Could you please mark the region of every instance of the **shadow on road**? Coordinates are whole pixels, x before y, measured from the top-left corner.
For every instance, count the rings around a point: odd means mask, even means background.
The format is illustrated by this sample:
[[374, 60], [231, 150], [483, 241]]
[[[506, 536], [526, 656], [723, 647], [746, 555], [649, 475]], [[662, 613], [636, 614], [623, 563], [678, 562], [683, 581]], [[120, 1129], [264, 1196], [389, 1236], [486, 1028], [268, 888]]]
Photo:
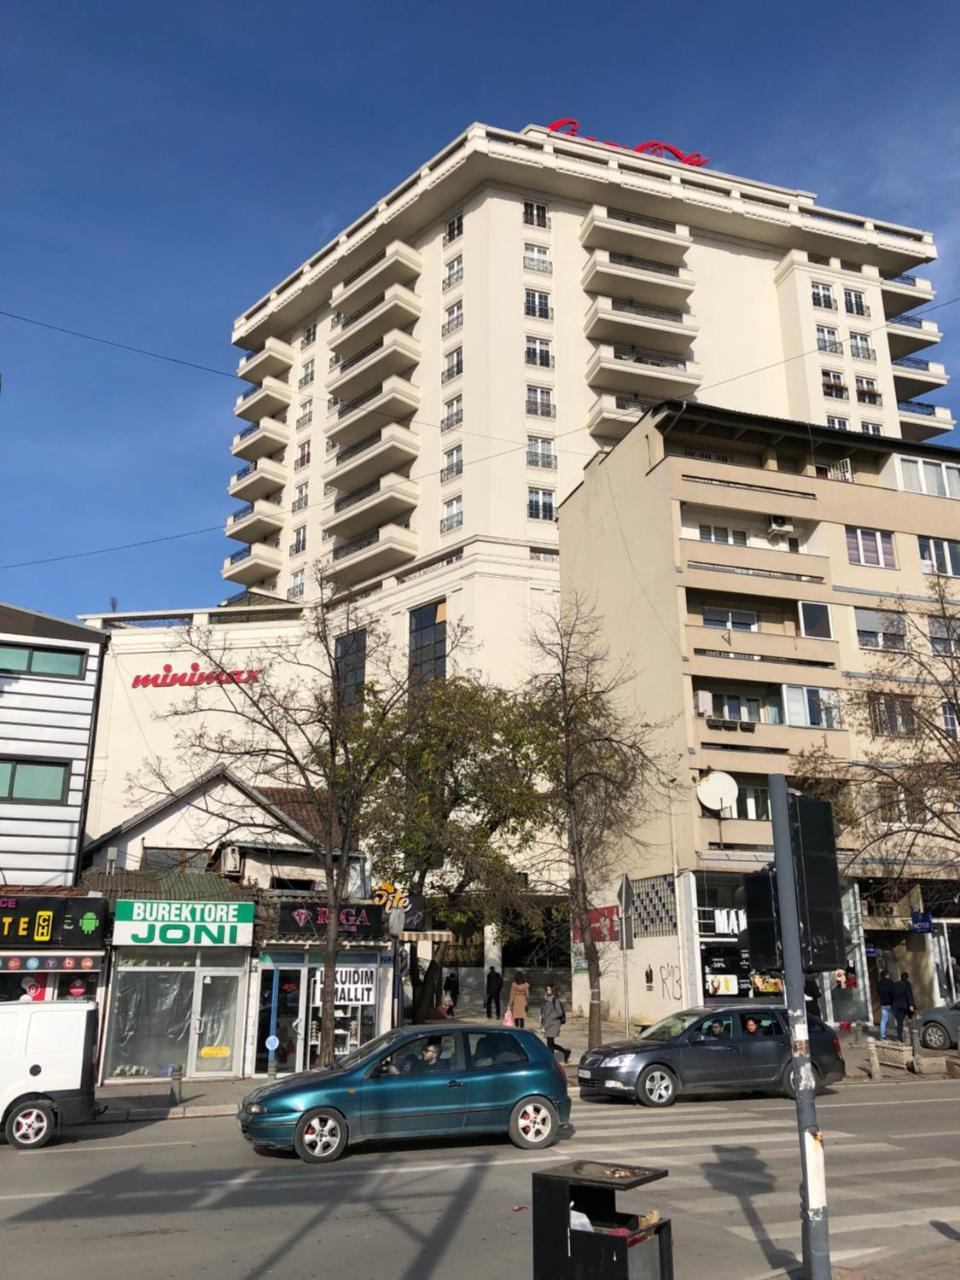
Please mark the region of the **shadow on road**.
[[930, 1220], [930, 1226], [946, 1239], [953, 1242], [960, 1242], [960, 1232], [946, 1223], [936, 1220]]
[[745, 1145], [729, 1146], [716, 1146], [712, 1148], [716, 1158], [715, 1163], [702, 1163], [701, 1167], [706, 1181], [716, 1191], [734, 1198], [738, 1201], [745, 1221], [762, 1250], [771, 1270], [781, 1269], [788, 1271], [798, 1266], [800, 1261], [793, 1251], [781, 1248], [769, 1236], [754, 1202], [756, 1197], [775, 1190], [775, 1178], [766, 1162], [755, 1147]]

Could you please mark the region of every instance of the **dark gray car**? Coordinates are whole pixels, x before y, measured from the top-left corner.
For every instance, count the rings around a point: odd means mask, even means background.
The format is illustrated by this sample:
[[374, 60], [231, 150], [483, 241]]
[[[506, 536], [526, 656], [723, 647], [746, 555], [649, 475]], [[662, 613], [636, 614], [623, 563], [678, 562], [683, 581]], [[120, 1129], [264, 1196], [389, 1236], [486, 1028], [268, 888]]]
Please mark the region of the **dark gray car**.
[[925, 1047], [935, 1049], [960, 1048], [960, 1001], [952, 1005], [938, 1006], [917, 1014], [911, 1025], [911, 1029], [915, 1027], [919, 1029], [921, 1041]]
[[[784, 1009], [752, 1002], [745, 1004], [685, 1010], [644, 1029], [636, 1038], [603, 1046], [582, 1055], [578, 1070], [581, 1098], [626, 1097], [652, 1107], [670, 1106], [681, 1093], [724, 1091], [784, 1093], [793, 1096], [788, 1026]], [[838, 1037], [821, 1019], [809, 1015], [811, 1053], [819, 1088], [843, 1080], [845, 1068]]]

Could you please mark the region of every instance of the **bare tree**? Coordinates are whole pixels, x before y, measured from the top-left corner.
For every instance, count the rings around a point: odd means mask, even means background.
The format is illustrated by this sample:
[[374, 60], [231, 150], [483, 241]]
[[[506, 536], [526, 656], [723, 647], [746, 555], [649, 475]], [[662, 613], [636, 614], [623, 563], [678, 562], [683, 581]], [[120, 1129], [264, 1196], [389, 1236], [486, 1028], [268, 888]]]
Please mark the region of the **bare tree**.
[[655, 752], [658, 727], [636, 719], [626, 711], [621, 692], [631, 679], [629, 670], [611, 663], [599, 617], [579, 598], [570, 599], [557, 614], [544, 616], [533, 637], [536, 671], [525, 692], [540, 778], [545, 826], [551, 832], [570, 901], [571, 923], [582, 940], [589, 987], [588, 1041], [591, 1048], [601, 1042], [601, 947], [590, 924], [596, 893], [610, 888], [623, 866], [624, 846], [637, 845], [636, 834], [645, 808], [655, 807], [668, 783], [666, 773]]

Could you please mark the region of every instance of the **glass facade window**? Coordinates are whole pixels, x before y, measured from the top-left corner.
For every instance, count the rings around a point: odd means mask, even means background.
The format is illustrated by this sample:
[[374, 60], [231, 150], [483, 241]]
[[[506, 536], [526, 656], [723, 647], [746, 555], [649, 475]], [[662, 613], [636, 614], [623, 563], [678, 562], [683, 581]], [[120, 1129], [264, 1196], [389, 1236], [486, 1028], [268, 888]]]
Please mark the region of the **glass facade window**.
[[446, 600], [442, 600], [410, 610], [409, 641], [409, 666], [411, 683], [418, 684], [432, 678], [444, 679], [446, 675], [446, 619], [447, 615]]
[[69, 787], [70, 765], [66, 763], [40, 762], [28, 759], [8, 759], [0, 759], [0, 803], [52, 804], [57, 805], [65, 803]]
[[63, 678], [80, 679], [85, 677], [87, 652], [83, 650], [64, 650], [5, 644], [0, 646], [0, 673], [44, 675], [58, 676]]
[[365, 672], [367, 632], [365, 628], [360, 628], [335, 638], [335, 669], [343, 704], [345, 710], [350, 711], [362, 703]]

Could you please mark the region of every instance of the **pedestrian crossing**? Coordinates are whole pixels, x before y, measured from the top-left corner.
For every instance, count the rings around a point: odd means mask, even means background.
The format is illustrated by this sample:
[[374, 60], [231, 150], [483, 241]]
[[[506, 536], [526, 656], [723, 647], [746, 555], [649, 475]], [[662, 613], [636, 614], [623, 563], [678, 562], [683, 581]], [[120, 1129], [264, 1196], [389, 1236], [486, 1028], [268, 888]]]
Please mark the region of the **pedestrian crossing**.
[[[662, 1112], [625, 1104], [597, 1104], [574, 1100], [567, 1138], [554, 1149], [570, 1158], [590, 1158], [667, 1168], [669, 1177], [636, 1194], [674, 1219], [678, 1233], [689, 1214], [715, 1224], [717, 1231], [757, 1245], [758, 1279], [766, 1260], [770, 1274], [783, 1275], [784, 1256], [800, 1253], [799, 1184], [799, 1147], [795, 1110], [787, 1101], [739, 1099], [724, 1103], [683, 1103]], [[919, 1127], [911, 1131], [909, 1142], [890, 1131], [905, 1128], [897, 1105], [881, 1112], [873, 1124], [853, 1123], [855, 1115], [839, 1103], [834, 1114], [828, 1100], [819, 1117], [825, 1136], [829, 1223], [834, 1255], [840, 1260], [877, 1259], [905, 1251], [919, 1257], [925, 1247], [943, 1247], [945, 1237], [956, 1240], [960, 1276], [960, 1158], [950, 1154], [947, 1133], [927, 1118], [927, 1133]]]

